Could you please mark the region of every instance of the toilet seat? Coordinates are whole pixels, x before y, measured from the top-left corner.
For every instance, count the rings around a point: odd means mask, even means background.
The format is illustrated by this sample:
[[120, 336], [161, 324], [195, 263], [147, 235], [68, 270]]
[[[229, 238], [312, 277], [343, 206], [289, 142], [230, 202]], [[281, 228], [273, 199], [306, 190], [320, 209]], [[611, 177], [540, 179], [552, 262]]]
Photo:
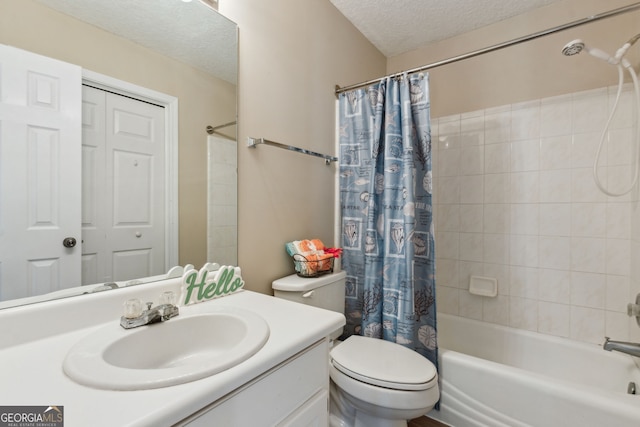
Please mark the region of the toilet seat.
[[337, 370], [354, 379], [372, 385], [397, 390], [415, 391], [426, 390], [437, 385], [437, 373], [434, 365], [428, 360], [418, 353], [400, 345], [379, 339], [354, 335], [332, 349], [330, 355], [332, 364]]

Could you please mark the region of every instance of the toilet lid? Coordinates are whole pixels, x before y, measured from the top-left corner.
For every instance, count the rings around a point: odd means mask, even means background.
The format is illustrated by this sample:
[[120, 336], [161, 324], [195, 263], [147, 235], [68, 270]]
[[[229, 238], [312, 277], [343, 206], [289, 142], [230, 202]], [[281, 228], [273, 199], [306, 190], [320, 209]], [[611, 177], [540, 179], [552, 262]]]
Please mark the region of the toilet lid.
[[382, 340], [354, 335], [350, 337], [342, 343], [331, 350], [331, 359], [335, 368], [346, 375], [363, 382], [374, 385], [399, 390], [423, 390], [432, 387], [437, 375], [435, 367], [428, 359], [416, 352], [397, 344]]

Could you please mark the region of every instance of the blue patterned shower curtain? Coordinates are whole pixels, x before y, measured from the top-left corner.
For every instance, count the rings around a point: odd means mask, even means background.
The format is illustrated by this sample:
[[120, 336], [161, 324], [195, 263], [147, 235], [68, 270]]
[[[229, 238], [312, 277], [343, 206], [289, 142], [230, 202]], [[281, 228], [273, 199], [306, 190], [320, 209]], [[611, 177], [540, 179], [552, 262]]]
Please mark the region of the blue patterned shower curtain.
[[366, 88], [343, 93], [339, 95], [340, 196], [342, 220], [342, 267], [347, 273], [346, 309], [347, 323], [345, 336], [356, 334], [385, 339], [416, 350], [437, 365], [434, 232], [433, 228], [430, 117], [428, 75], [420, 74], [405, 75], [401, 77], [391, 77]]

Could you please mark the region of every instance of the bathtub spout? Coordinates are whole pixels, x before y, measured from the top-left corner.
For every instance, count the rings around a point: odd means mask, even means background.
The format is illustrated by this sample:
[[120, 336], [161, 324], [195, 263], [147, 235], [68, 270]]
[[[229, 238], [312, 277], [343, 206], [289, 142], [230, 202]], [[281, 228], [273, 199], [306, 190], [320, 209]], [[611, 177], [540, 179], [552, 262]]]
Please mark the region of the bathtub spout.
[[603, 345], [603, 349], [607, 351], [617, 351], [634, 356], [640, 357], [640, 343], [635, 343], [619, 341], [610, 341], [609, 337], [605, 337], [605, 342]]

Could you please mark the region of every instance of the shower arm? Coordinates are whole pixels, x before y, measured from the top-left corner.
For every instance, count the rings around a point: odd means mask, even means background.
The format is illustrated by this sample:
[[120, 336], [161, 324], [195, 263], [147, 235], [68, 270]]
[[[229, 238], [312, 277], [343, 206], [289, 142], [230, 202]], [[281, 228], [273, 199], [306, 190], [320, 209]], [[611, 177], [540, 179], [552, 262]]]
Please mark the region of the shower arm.
[[640, 38], [640, 33], [639, 33], [627, 41], [622, 47], [618, 49], [614, 57], [615, 57], [616, 60], [620, 61], [622, 58], [626, 53], [631, 46], [637, 42]]

